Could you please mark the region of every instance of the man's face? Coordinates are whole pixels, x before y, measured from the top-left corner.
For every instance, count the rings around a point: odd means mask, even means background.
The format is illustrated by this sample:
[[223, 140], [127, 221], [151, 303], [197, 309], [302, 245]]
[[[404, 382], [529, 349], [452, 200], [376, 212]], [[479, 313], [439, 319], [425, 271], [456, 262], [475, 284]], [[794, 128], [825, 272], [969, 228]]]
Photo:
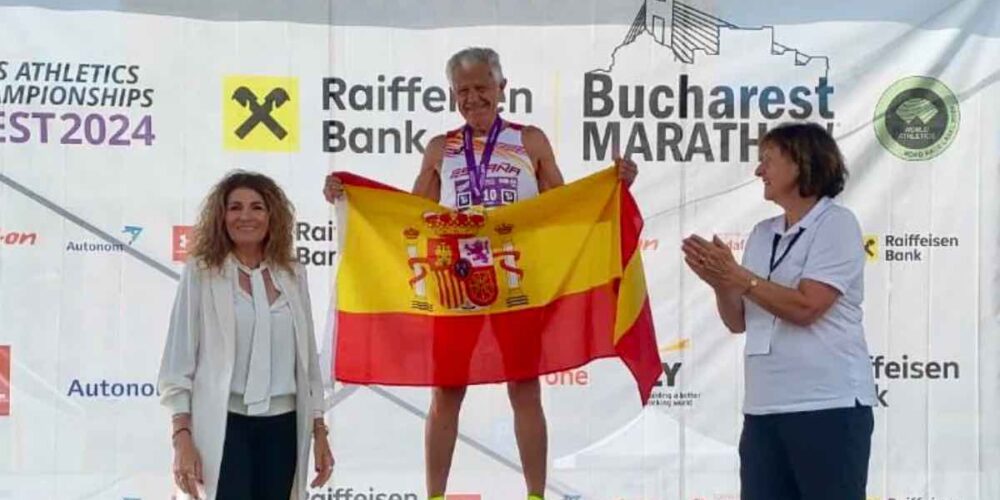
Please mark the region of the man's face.
[[473, 127], [482, 129], [490, 126], [496, 114], [505, 83], [497, 83], [491, 73], [489, 65], [485, 63], [476, 63], [469, 65], [460, 65], [456, 67], [452, 75], [452, 89], [455, 95], [459, 111], [467, 123]]

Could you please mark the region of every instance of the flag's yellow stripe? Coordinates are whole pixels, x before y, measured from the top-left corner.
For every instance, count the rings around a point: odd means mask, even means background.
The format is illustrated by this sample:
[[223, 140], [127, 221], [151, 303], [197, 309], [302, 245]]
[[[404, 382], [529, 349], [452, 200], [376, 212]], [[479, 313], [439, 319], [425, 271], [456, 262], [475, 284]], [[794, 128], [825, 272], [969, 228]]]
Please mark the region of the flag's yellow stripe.
[[645, 278], [640, 252], [638, 247], [631, 257], [625, 269], [619, 290], [617, 313], [615, 325], [614, 340], [615, 344], [629, 329], [639, 316], [647, 297]]
[[[516, 266], [525, 272], [518, 292], [528, 297], [528, 304], [510, 307], [506, 306], [508, 274], [496, 265], [496, 275], [501, 295], [492, 308], [482, 312], [494, 312], [544, 305], [563, 295], [584, 291], [609, 282], [621, 276], [619, 232], [618, 193], [614, 171], [607, 170], [537, 197], [488, 212], [486, 223], [479, 234], [491, 237], [493, 250], [499, 251], [509, 242], [521, 254]], [[427, 258], [428, 239], [437, 236], [423, 224], [422, 214], [428, 211], [445, 212], [441, 206], [406, 194], [359, 186], [347, 186], [346, 235], [338, 278], [338, 307], [341, 311], [365, 313], [400, 312], [422, 313], [412, 307], [415, 293], [408, 283], [414, 272], [407, 264], [409, 253]], [[427, 300], [435, 306], [439, 305], [438, 290], [433, 272], [428, 272], [423, 281]], [[514, 227], [508, 238], [501, 235], [495, 229], [504, 223]], [[402, 232], [408, 228], [417, 229], [421, 234], [414, 240], [408, 240]], [[434, 314], [461, 314], [448, 312], [442, 307], [434, 307]]]

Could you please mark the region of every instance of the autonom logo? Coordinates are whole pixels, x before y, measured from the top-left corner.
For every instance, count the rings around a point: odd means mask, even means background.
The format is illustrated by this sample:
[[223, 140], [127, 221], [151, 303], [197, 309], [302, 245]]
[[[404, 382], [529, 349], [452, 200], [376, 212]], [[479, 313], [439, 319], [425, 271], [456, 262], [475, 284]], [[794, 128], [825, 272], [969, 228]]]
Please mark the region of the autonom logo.
[[132, 246], [135, 241], [139, 238], [143, 231], [143, 226], [125, 225], [119, 234], [124, 235], [120, 238], [124, 243], [117, 241], [71, 241], [67, 244], [66, 251], [72, 252], [95, 253], [112, 253], [123, 252], [127, 246]]
[[159, 393], [154, 384], [150, 382], [132, 382], [110, 381], [105, 379], [90, 381], [78, 379], [73, 379], [70, 383], [67, 393], [67, 397], [72, 397], [94, 399], [144, 398], [158, 397]]

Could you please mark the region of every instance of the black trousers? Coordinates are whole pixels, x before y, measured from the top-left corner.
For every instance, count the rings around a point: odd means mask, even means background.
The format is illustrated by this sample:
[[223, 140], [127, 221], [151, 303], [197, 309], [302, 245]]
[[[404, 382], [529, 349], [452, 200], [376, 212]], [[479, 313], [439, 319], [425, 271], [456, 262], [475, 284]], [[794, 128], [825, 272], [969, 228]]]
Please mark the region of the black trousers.
[[872, 407], [856, 405], [852, 408], [846, 408], [766, 415], [746, 415], [739, 446], [741, 489], [741, 500], [865, 500], [873, 421]]
[[226, 432], [218, 488], [217, 500], [288, 500], [290, 496], [296, 467], [296, 450], [297, 444], [295, 411], [279, 415], [263, 417], [253, 417], [232, 413], [228, 414]]

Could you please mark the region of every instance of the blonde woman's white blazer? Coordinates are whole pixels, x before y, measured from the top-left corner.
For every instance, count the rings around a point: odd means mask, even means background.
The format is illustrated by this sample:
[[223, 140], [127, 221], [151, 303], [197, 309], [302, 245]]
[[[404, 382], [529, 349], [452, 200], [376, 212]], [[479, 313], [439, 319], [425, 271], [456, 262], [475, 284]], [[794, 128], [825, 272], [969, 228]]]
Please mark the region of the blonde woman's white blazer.
[[[163, 403], [189, 393], [193, 440], [201, 456], [205, 489], [208, 500], [215, 500], [224, 445], [231, 381], [235, 359], [235, 306], [234, 299], [236, 266], [228, 259], [220, 268], [209, 268], [192, 258], [185, 266], [178, 287], [158, 379], [158, 386]], [[274, 278], [291, 306], [294, 328], [296, 355], [297, 466], [290, 500], [299, 500], [305, 497], [313, 422], [325, 409], [323, 386], [318, 360], [305, 268], [296, 262], [291, 273], [278, 266], [270, 266]]]

